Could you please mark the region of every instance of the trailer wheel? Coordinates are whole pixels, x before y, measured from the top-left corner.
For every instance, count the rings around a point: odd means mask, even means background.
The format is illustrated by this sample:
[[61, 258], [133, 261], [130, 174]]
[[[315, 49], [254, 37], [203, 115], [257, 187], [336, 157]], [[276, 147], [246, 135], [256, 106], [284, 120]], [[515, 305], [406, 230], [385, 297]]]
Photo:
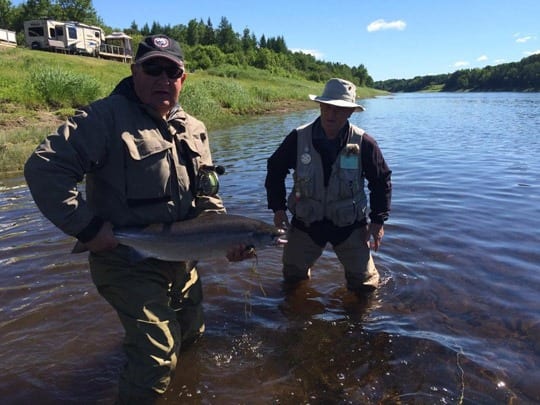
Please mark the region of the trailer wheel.
[[36, 50], [40, 50], [41, 48], [41, 44], [39, 42], [35, 41], [31, 43], [31, 49]]

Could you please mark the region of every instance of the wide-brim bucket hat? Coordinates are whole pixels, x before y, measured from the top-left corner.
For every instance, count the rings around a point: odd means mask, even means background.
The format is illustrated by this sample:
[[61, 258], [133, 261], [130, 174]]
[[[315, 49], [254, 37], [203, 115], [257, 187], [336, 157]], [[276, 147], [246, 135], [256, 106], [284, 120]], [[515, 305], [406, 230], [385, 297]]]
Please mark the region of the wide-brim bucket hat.
[[328, 104], [340, 107], [355, 108], [355, 112], [365, 111], [364, 107], [356, 102], [356, 86], [352, 83], [346, 80], [337, 78], [331, 78], [326, 84], [322, 95], [318, 96], [309, 94], [309, 98], [313, 101], [321, 103]]

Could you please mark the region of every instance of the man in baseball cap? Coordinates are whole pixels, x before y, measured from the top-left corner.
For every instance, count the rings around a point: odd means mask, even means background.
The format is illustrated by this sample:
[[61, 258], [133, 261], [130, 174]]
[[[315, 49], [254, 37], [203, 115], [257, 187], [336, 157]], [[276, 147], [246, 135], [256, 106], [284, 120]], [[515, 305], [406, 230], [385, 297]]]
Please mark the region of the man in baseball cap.
[[[29, 158], [25, 166], [25, 177], [34, 199], [44, 215], [64, 232], [79, 239], [75, 251], [90, 250], [89, 263], [92, 279], [98, 291], [116, 311], [125, 331], [124, 348], [127, 362], [119, 384], [117, 404], [153, 404], [168, 387], [182, 348], [198, 339], [204, 331], [203, 292], [195, 261], [185, 262], [171, 262], [157, 259], [139, 260], [132, 249], [120, 244], [113, 231], [115, 227], [131, 226], [142, 227], [152, 224], [167, 224], [210, 213], [225, 213], [225, 208], [220, 196], [213, 192], [197, 194], [193, 191], [205, 167], [213, 166], [208, 134], [205, 124], [179, 106], [178, 99], [185, 79], [183, 54], [178, 42], [164, 35], [153, 35], [142, 40], [131, 68], [132, 75], [121, 80], [110, 95], [81, 108], [41, 144]], [[232, 262], [253, 256], [244, 246], [232, 246], [226, 257]], [[85, 178], [86, 193], [80, 190], [78, 184]]]
[[139, 45], [134, 61], [131, 67], [134, 87], [139, 99], [145, 104], [154, 108], [164, 119], [176, 105], [185, 77], [184, 56], [181, 48], [177, 41], [165, 35], [153, 35], [144, 38]]

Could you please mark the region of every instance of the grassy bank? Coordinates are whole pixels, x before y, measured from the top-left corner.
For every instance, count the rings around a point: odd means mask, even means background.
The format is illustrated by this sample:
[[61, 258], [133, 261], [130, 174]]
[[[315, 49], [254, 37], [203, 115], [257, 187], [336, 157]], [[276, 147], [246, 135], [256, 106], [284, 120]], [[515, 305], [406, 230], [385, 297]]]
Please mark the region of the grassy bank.
[[[0, 173], [20, 171], [27, 157], [39, 142], [78, 107], [109, 94], [119, 81], [130, 74], [129, 65], [117, 62], [85, 57], [50, 53], [19, 48], [9, 49], [0, 49]], [[307, 94], [320, 94], [324, 84], [298, 79], [284, 78], [273, 75], [269, 72], [255, 69], [226, 66], [206, 71], [189, 72], [188, 63], [188, 75], [180, 99], [181, 104], [187, 111], [205, 122], [210, 130], [236, 124], [252, 116], [314, 106], [307, 99]], [[357, 97], [366, 98], [380, 93], [373, 89], [359, 88]]]

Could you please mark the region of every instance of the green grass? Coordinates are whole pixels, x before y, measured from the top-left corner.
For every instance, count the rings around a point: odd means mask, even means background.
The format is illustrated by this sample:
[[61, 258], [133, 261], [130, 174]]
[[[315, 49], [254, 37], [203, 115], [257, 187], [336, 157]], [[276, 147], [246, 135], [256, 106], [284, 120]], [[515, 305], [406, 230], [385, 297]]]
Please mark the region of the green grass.
[[441, 92], [444, 85], [442, 84], [437, 84], [435, 85], [431, 85], [422, 90], [424, 92]]
[[0, 173], [8, 173], [20, 171], [25, 161], [31, 152], [43, 138], [44, 134], [38, 130], [40, 128], [26, 128], [17, 132], [17, 138], [16, 139], [0, 132]]
[[[0, 172], [21, 171], [26, 159], [38, 143], [64, 119], [73, 113], [76, 108], [108, 95], [121, 79], [130, 75], [129, 64], [87, 57], [59, 54], [20, 48], [0, 48]], [[186, 111], [205, 122], [209, 130], [236, 124], [256, 115], [280, 111], [284, 108], [291, 109], [304, 108], [313, 104], [308, 101], [308, 94], [321, 94], [324, 84], [298, 78], [285, 78], [263, 70], [226, 65], [204, 71], [189, 72], [180, 97], [180, 102]], [[373, 89], [359, 88], [357, 97], [368, 98], [382, 93]]]

